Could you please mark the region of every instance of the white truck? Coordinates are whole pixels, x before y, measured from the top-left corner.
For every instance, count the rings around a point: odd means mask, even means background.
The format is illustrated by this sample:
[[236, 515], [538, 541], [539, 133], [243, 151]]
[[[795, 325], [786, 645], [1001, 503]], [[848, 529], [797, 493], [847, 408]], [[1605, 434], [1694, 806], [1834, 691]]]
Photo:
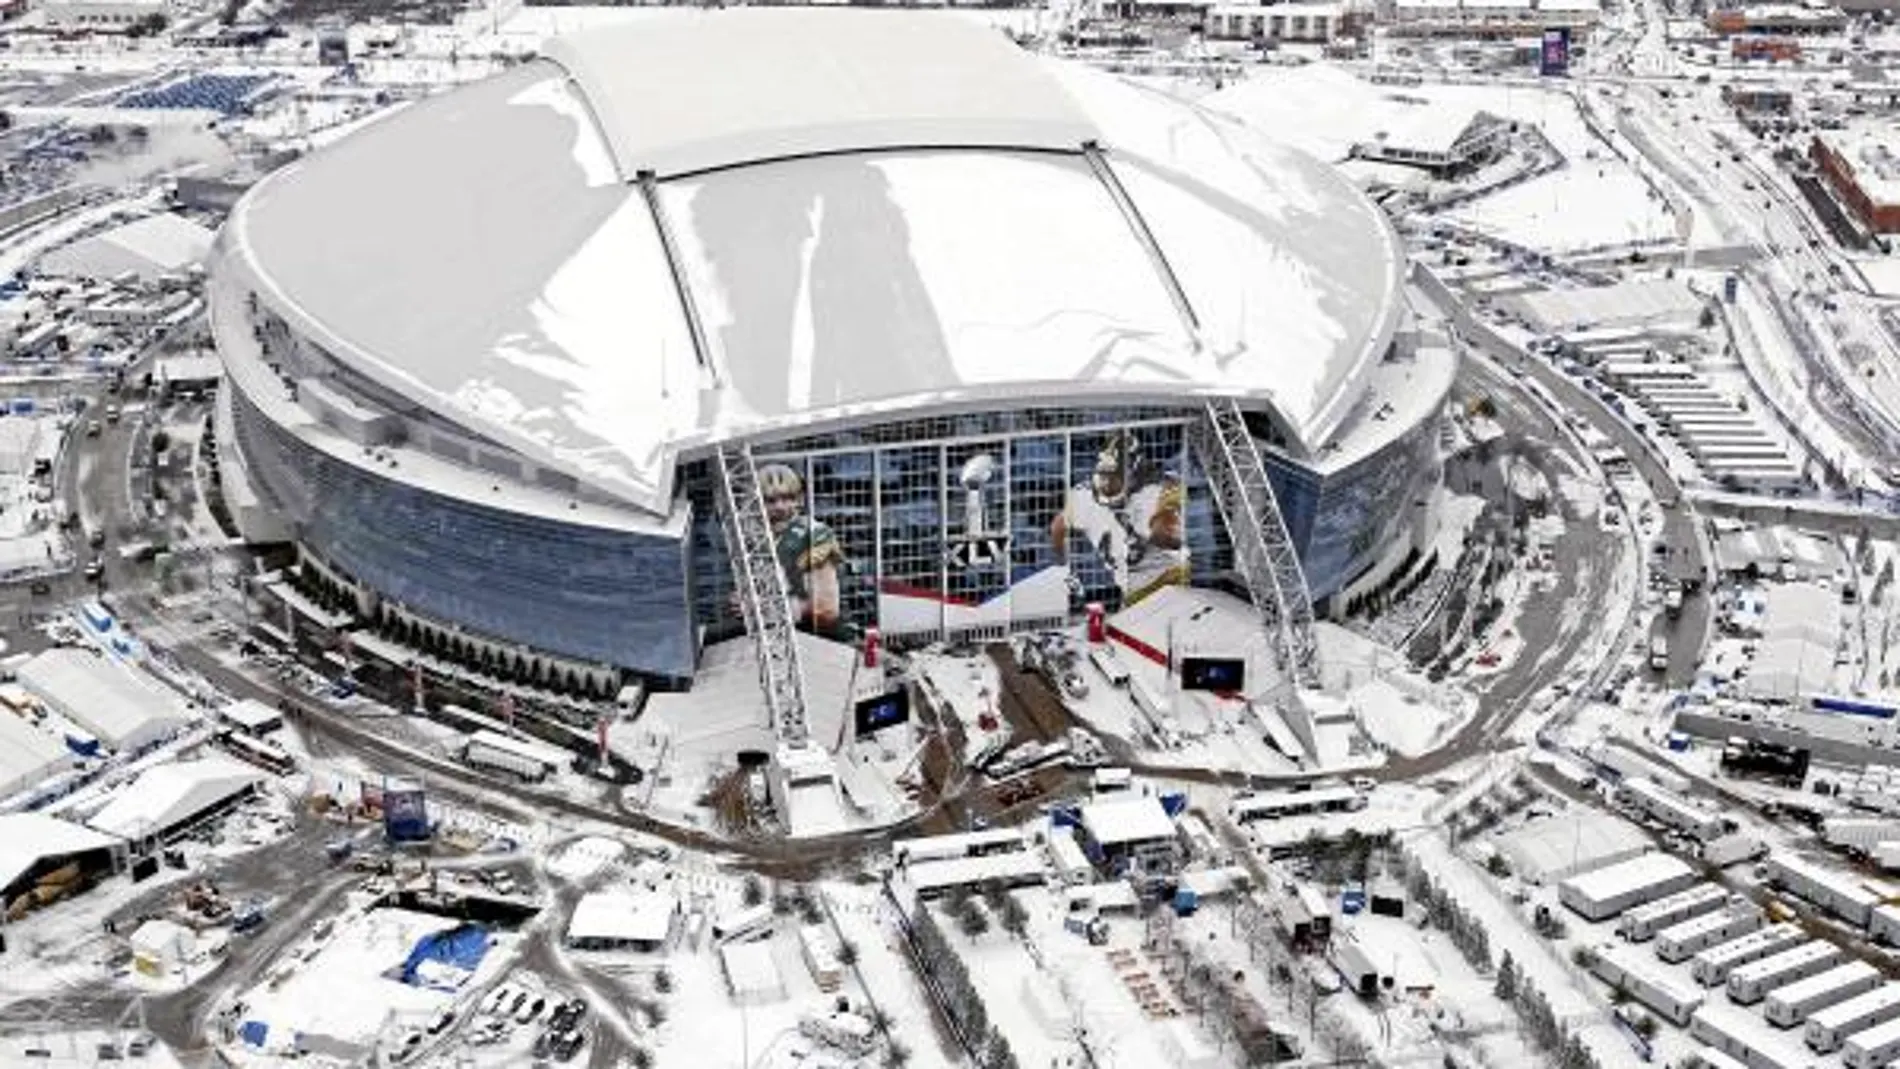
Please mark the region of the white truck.
[[1717, 868], [1724, 868], [1739, 863], [1758, 860], [1766, 856], [1768, 849], [1765, 843], [1757, 837], [1744, 833], [1733, 833], [1708, 842], [1702, 847], [1701, 859], [1704, 863]]

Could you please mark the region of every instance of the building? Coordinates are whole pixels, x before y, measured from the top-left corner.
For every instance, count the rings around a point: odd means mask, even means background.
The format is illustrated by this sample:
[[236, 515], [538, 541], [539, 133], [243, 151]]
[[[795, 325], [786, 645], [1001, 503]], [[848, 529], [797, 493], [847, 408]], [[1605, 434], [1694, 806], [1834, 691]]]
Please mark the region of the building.
[[197, 824], [227, 810], [255, 791], [265, 778], [262, 772], [223, 757], [161, 764], [148, 769], [116, 794], [86, 822], [90, 828], [145, 846], [170, 840]]
[[41, 813], [13, 813], [0, 815], [0, 904], [11, 913], [17, 900], [43, 886], [66, 888], [75, 878], [101, 876], [118, 870], [123, 844], [118, 838]]
[[155, 20], [169, 19], [171, 12], [170, 0], [41, 0], [33, 6], [42, 14], [44, 28], [63, 33], [125, 33], [137, 27], [151, 27]]
[[1351, 154], [1360, 159], [1417, 167], [1442, 176], [1468, 170], [1491, 160], [1509, 141], [1512, 124], [1481, 110], [1444, 106], [1417, 110], [1391, 129], [1379, 131], [1372, 139], [1354, 144]]
[[37, 262], [39, 272], [49, 276], [109, 280], [132, 274], [142, 281], [153, 282], [165, 277], [183, 275], [198, 267], [212, 246], [213, 234], [207, 228], [179, 214], [161, 212], [126, 222], [49, 252]]
[[1891, 124], [1862, 122], [1839, 131], [1819, 130], [1811, 143], [1810, 154], [1837, 199], [1861, 227], [1876, 233], [1900, 233], [1900, 138], [1895, 135]]
[[1440, 414], [1454, 364], [1449, 348], [1421, 339], [1402, 298], [1403, 252], [1379, 210], [1335, 170], [1235, 123], [1085, 67], [1025, 54], [1000, 34], [946, 13], [746, 9], [668, 14], [559, 41], [539, 59], [405, 110], [262, 180], [231, 212], [212, 256], [207, 301], [227, 380], [216, 415], [223, 485], [249, 538], [295, 543], [289, 582], [337, 628], [355, 628], [364, 672], [455, 663], [480, 680], [524, 682], [597, 698], [636, 680], [661, 689], [690, 686], [706, 644], [744, 634], [722, 518], [722, 471], [748, 469], [767, 501], [796, 624], [835, 638], [875, 624], [889, 642], [997, 634], [1066, 620], [1094, 600], [1117, 608], [1167, 584], [1220, 582], [1231, 574], [1232, 542], [1209, 491], [1210, 469], [1189, 442], [1213, 398], [1241, 406], [1314, 597], [1322, 602], [1429, 525]]
[[680, 911], [678, 900], [671, 895], [653, 891], [630, 892], [617, 890], [605, 890], [587, 893], [577, 902], [568, 924], [565, 941], [570, 948], [586, 950], [630, 949], [647, 952], [663, 949], [670, 939]]
[[1104, 873], [1129, 879], [1142, 886], [1176, 875], [1182, 851], [1175, 824], [1157, 797], [1137, 794], [1081, 806], [1078, 841], [1093, 863]]
[[1520, 38], [1539, 36], [1546, 29], [1568, 28], [1574, 39], [1582, 39], [1601, 18], [1600, 0], [1387, 0], [1379, 5], [1382, 20], [1395, 34], [1417, 36], [1449, 36], [1509, 41]]
[[76, 758], [64, 740], [31, 724], [10, 709], [0, 709], [0, 798], [9, 798], [36, 786], [55, 775], [72, 767]]
[[128, 666], [79, 648], [61, 647], [40, 653], [18, 667], [18, 680], [49, 709], [115, 752], [138, 752], [172, 735], [192, 719], [183, 699]]
[[1533, 821], [1497, 837], [1494, 847], [1514, 875], [1528, 883], [1541, 885], [1634, 858], [1655, 849], [1651, 838], [1629, 821], [1589, 807], [1578, 807], [1563, 814]]
[[1348, 34], [1354, 26], [1342, 3], [1300, 1], [1267, 5], [1223, 5], [1209, 8], [1206, 18], [1207, 33], [1210, 38], [1268, 43], [1289, 42], [1328, 43]]
[[1841, 32], [1846, 26], [1847, 18], [1839, 7], [1823, 4], [1767, 3], [1711, 11], [1706, 20], [1710, 31], [1718, 36], [1828, 34]]

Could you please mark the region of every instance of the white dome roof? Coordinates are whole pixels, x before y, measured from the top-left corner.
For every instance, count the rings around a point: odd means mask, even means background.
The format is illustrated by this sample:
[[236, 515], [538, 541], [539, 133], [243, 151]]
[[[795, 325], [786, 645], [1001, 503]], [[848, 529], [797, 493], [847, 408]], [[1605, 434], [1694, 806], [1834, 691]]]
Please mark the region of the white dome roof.
[[1297, 437], [1315, 443], [1336, 427], [1393, 333], [1403, 260], [1379, 210], [1328, 166], [1177, 100], [1082, 67], [1036, 58], [960, 15], [810, 8], [674, 12], [551, 45], [546, 58], [407, 108], [270, 176], [238, 205], [220, 238], [219, 273], [244, 279], [310, 339], [372, 380], [485, 436], [655, 512], [666, 512], [679, 454], [725, 439], [899, 416], [932, 406], [1149, 401], [1228, 395], [1274, 411]]

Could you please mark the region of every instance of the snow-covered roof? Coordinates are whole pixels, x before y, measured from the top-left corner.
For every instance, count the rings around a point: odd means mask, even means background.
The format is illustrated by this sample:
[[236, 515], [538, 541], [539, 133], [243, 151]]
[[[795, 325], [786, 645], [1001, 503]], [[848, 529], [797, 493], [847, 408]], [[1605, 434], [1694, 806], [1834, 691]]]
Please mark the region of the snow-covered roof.
[[[1279, 414], [1299, 442], [1321, 442], [1348, 412], [1359, 381], [1390, 344], [1404, 262], [1380, 211], [1335, 170], [1222, 116], [1089, 68], [1029, 55], [944, 13], [744, 9], [660, 13], [625, 29], [557, 45], [546, 58], [415, 105], [286, 167], [252, 188], [230, 217], [212, 260], [215, 274], [249, 288], [324, 351], [378, 384], [525, 456], [656, 513], [667, 509], [679, 456], [733, 438], [857, 424], [933, 406], [1162, 401], [1225, 394]], [[657, 45], [680, 52], [665, 92], [639, 91], [659, 75], [632, 73]], [[741, 112], [781, 82], [786, 96], [744, 130]], [[1096, 140], [1116, 181], [1109, 182], [1080, 150]], [[627, 166], [660, 170], [650, 187], [628, 182]], [[1178, 283], [1194, 322], [1177, 306], [1169, 280]], [[748, 61], [728, 62], [729, 41]]]
[[783, 985], [769, 941], [723, 943], [720, 949], [722, 967], [732, 994], [738, 997], [762, 995], [782, 991]]
[[0, 815], [0, 888], [6, 887], [42, 861], [115, 846], [120, 840], [110, 835], [40, 813], [23, 812]]
[[137, 219], [48, 253], [39, 261], [38, 268], [43, 274], [105, 279], [132, 272], [146, 278], [182, 272], [201, 263], [212, 245], [214, 233], [202, 225], [175, 213], [160, 213]]
[[206, 758], [159, 765], [145, 771], [131, 784], [121, 790], [87, 822], [91, 828], [128, 839], [155, 833], [188, 819], [254, 786], [264, 778], [261, 771], [225, 758]]
[[1835, 155], [1845, 163], [1855, 182], [1875, 205], [1900, 205], [1900, 136], [1890, 121], [1856, 120], [1843, 129], [1818, 131], [1816, 137]]
[[1582, 806], [1564, 814], [1534, 821], [1496, 838], [1494, 847], [1520, 878], [1538, 885], [1632, 857], [1653, 849], [1653, 843], [1643, 831], [1627, 820]]
[[243, 698], [219, 709], [219, 716], [248, 730], [255, 731], [266, 726], [281, 723], [282, 713], [254, 698]]
[[1138, 796], [1091, 803], [1080, 808], [1082, 825], [1097, 843], [1105, 845], [1143, 842], [1170, 838], [1175, 835], [1175, 825], [1164, 809], [1159, 799], [1152, 796]]
[[149, 741], [168, 728], [185, 722], [187, 716], [182, 699], [124, 665], [76, 647], [60, 647], [42, 652], [19, 666], [17, 675], [21, 683], [60, 713], [113, 749]]
[[1605, 286], [1560, 288], [1526, 293], [1510, 298], [1533, 325], [1545, 332], [1565, 331], [1581, 327], [1656, 326], [1694, 321], [1704, 306], [1702, 300], [1680, 280], [1659, 278], [1624, 281]]
[[678, 904], [673, 896], [657, 892], [598, 891], [583, 896], [577, 903], [567, 928], [567, 937], [571, 940], [604, 940], [658, 943], [667, 939]]
[[1046, 862], [1039, 852], [1013, 851], [999, 854], [915, 862], [906, 867], [904, 878], [915, 891], [924, 892], [959, 887], [973, 887], [997, 880], [1008, 882], [1032, 878], [1046, 872]]
[[0, 796], [24, 789], [57, 768], [70, 763], [71, 757], [64, 741], [36, 728], [9, 711], [0, 710]]
[[[759, 9], [732, 15], [701, 12], [558, 38], [543, 53], [566, 71], [579, 95], [585, 99], [624, 181], [648, 171], [660, 178], [766, 160], [880, 148], [1013, 148], [1071, 150], [1094, 135], [1092, 126], [1048, 77], [1021, 57], [1008, 38], [971, 20], [957, 18], [893, 19], [880, 16], [812, 19], [792, 9]], [[705, 84], [707, 67], [717, 68], [718, 80]], [[705, 91], [682, 92], [681, 87], [701, 84]], [[785, 62], [787, 54], [814, 61]]]
[[1609, 899], [1630, 889], [1690, 874], [1694, 871], [1681, 859], [1669, 854], [1657, 852], [1647, 854], [1587, 871], [1563, 881], [1565, 886], [1582, 899], [1599, 901]]

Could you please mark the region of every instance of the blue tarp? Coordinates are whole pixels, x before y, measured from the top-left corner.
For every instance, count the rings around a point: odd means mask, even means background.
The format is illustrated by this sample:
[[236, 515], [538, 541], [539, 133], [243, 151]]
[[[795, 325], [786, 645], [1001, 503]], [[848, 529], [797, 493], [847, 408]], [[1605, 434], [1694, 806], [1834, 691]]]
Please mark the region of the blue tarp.
[[268, 1037], [268, 1025], [264, 1022], [252, 1020], [243, 1023], [238, 1030], [241, 1039], [245, 1044], [262, 1050]]
[[404, 962], [401, 973], [402, 982], [415, 987], [418, 983], [417, 972], [422, 963], [432, 961], [441, 962], [470, 973], [479, 966], [489, 946], [489, 935], [481, 925], [469, 924], [427, 936], [420, 940]]
[[1177, 818], [1187, 809], [1187, 799], [1184, 793], [1175, 792], [1161, 794], [1160, 800], [1164, 811], [1170, 818]]

